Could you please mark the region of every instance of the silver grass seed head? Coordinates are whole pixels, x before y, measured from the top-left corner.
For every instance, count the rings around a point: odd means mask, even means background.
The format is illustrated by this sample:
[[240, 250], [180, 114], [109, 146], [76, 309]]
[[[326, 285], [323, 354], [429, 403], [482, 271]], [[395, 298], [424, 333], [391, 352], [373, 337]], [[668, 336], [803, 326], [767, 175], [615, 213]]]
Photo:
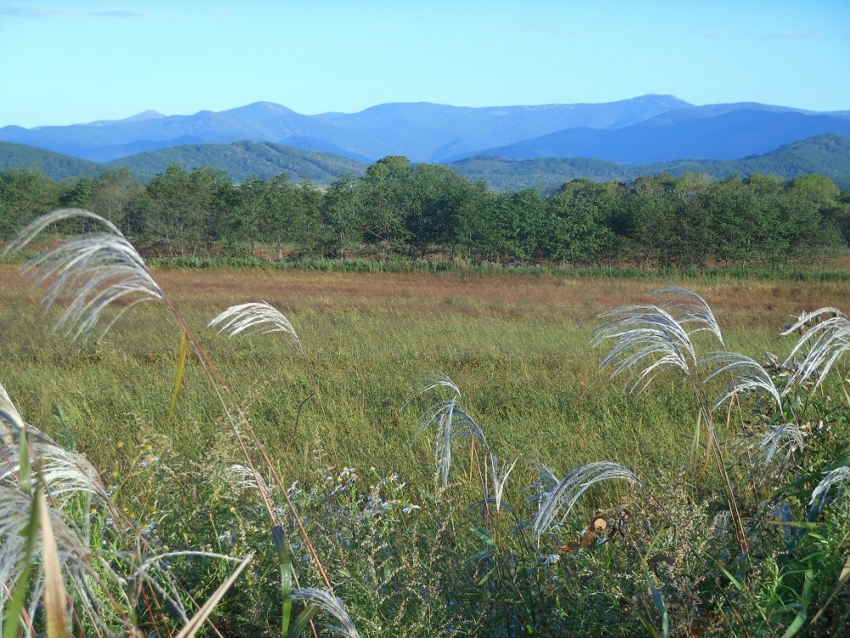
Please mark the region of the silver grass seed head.
[[687, 375], [692, 375], [699, 363], [691, 338], [692, 333], [709, 330], [723, 344], [722, 334], [711, 309], [699, 295], [685, 288], [665, 288], [648, 294], [657, 303], [625, 306], [603, 313], [599, 317], [609, 320], [596, 329], [596, 335], [592, 342], [594, 348], [607, 340], [614, 340], [614, 346], [601, 363], [601, 367], [613, 366], [612, 377], [628, 372], [633, 373], [628, 385], [631, 391], [643, 391], [664, 368], [677, 368]]
[[712, 333], [722, 345], [723, 339], [719, 325], [709, 305], [700, 295], [685, 287], [669, 287], [650, 292], [647, 296], [656, 300], [656, 305], [665, 309], [682, 326], [695, 326], [687, 331], [689, 335], [702, 331], [707, 331]]
[[7, 428], [4, 424], [4, 421], [18, 431], [22, 430], [25, 426], [24, 422], [13, 403], [4, 386], [0, 383], [0, 435], [7, 434]]
[[615, 479], [625, 480], [641, 486], [641, 481], [631, 470], [617, 463], [603, 461], [590, 463], [580, 467], [574, 470], [558, 483], [540, 499], [538, 511], [532, 523], [533, 529], [538, 538], [552, 526], [559, 514], [562, 521], [567, 516], [580, 496], [592, 486], [600, 482]]
[[850, 480], [850, 467], [845, 466], [841, 466], [827, 473], [814, 489], [809, 502], [809, 506], [817, 505], [821, 505], [826, 501], [830, 489], [836, 485], [840, 485]]
[[[792, 370], [782, 394], [788, 394], [797, 385], [808, 382], [813, 382], [813, 390], [818, 387], [834, 365], [850, 348], [850, 319], [837, 309], [826, 307], [811, 313], [804, 313], [797, 322], [782, 334], [786, 336], [807, 327], [782, 366]], [[794, 358], [802, 351], [806, 352], [803, 361], [797, 365], [793, 364]]]
[[787, 449], [786, 458], [790, 457], [796, 450], [802, 450], [805, 446], [805, 439], [803, 431], [796, 423], [789, 422], [772, 427], [759, 443], [758, 450], [764, 454], [764, 463], [766, 464], [770, 462], [778, 449]]
[[731, 352], [718, 352], [710, 355], [701, 361], [699, 365], [704, 368], [713, 368], [702, 381], [706, 382], [725, 373], [733, 375], [734, 380], [729, 384], [724, 392], [714, 405], [715, 408], [737, 395], [755, 391], [767, 392], [774, 401], [779, 412], [782, 413], [782, 395], [775, 385], [771, 376], [763, 366], [752, 358], [742, 354]]
[[442, 373], [438, 373], [433, 375], [429, 375], [404, 403], [401, 409], [405, 409], [413, 400], [422, 395], [435, 389], [444, 387], [450, 389], [456, 398], [461, 398], [461, 393], [457, 385], [446, 375]]
[[47, 289], [41, 301], [49, 308], [61, 294], [70, 294], [71, 300], [54, 328], [75, 339], [91, 333], [107, 307], [118, 300], [124, 301], [125, 305], [103, 331], [102, 337], [120, 316], [135, 304], [145, 301], [160, 301], [165, 297], [148, 270], [142, 258], [117, 227], [99, 215], [82, 209], [67, 208], [56, 210], [39, 218], [26, 227], [12, 243], [6, 252], [14, 252], [24, 247], [49, 225], [73, 217], [87, 218], [102, 224], [110, 232], [85, 234], [64, 242], [29, 261], [22, 269], [23, 274], [30, 275], [37, 284], [47, 284]]
[[519, 456], [509, 467], [506, 462], [500, 466], [496, 454], [490, 453], [490, 468], [492, 472], [493, 486], [493, 498], [495, 502], [496, 510], [500, 511], [504, 493], [508, 478], [510, 475], [519, 459]]
[[332, 616], [340, 625], [328, 625], [328, 629], [337, 634], [349, 638], [359, 638], [359, 634], [349, 615], [344, 603], [337, 597], [327, 590], [316, 588], [300, 588], [292, 590], [292, 600], [303, 602], [308, 605], [315, 605]]
[[226, 332], [232, 337], [243, 332], [247, 334], [255, 333], [264, 334], [275, 332], [283, 332], [289, 335], [300, 345], [300, 341], [291, 323], [282, 313], [266, 302], [252, 302], [231, 306], [210, 321], [208, 327], [219, 327], [219, 332]]
[[272, 491], [268, 484], [259, 472], [248, 467], [237, 464], [230, 465], [230, 470], [237, 479], [233, 486], [239, 489], [257, 490], [267, 497], [271, 496]]
[[39, 471], [49, 495], [56, 502], [63, 503], [75, 493], [87, 493], [104, 500], [108, 498], [98, 478], [98, 474], [91, 464], [83, 456], [66, 450], [38, 429], [25, 423], [16, 409], [4, 387], [0, 383], [0, 484], [19, 487], [18, 474], [20, 467], [20, 448], [22, 432], [26, 429], [27, 441], [39, 462]]
[[450, 378], [442, 374], [436, 374], [427, 378], [420, 389], [413, 394], [403, 406], [407, 406], [417, 397], [436, 388], [449, 388], [454, 395], [449, 399], [438, 401], [432, 404], [419, 415], [420, 426], [415, 435], [414, 439], [431, 426], [435, 427], [435, 452], [442, 485], [447, 486], [452, 459], [452, 443], [457, 440], [472, 438], [479, 440], [485, 449], [489, 449], [483, 429], [467, 412], [458, 406], [461, 395], [459, 388]]

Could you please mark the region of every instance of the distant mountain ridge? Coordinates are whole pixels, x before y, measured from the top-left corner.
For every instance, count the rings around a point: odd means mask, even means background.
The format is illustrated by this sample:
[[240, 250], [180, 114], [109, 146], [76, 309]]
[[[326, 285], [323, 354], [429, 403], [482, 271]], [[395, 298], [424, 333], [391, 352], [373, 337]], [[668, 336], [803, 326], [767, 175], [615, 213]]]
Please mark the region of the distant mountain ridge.
[[578, 178], [586, 178], [595, 181], [611, 181], [628, 182], [641, 176], [667, 173], [680, 177], [686, 173], [704, 174], [713, 179], [725, 179], [738, 175], [744, 178], [756, 173], [777, 176], [787, 180], [806, 174], [819, 174], [831, 178], [841, 190], [850, 189], [850, 138], [835, 134], [825, 134], [784, 145], [767, 153], [730, 160], [702, 160], [686, 159], [650, 164], [626, 165], [599, 159], [581, 158], [561, 158], [511, 159], [495, 156], [478, 156], [449, 163], [449, 167], [474, 181], [483, 180], [498, 190], [504, 189], [519, 190], [526, 188], [538, 188], [545, 191], [557, 189], [563, 183]]
[[[666, 172], [678, 176], [688, 172], [707, 175], [715, 179], [723, 179], [738, 174], [745, 177], [755, 173], [774, 175], [787, 179], [813, 173], [829, 176], [843, 190], [850, 189], [850, 137], [829, 133], [788, 144], [764, 154], [729, 160], [705, 160], [683, 159], [661, 163], [626, 165], [599, 159], [577, 157], [567, 158], [510, 159], [493, 156], [475, 156], [446, 165], [473, 181], [484, 180], [495, 190], [533, 188], [550, 191], [575, 178], [585, 178], [597, 181], [629, 181], [641, 176]], [[20, 144], [0, 142], [0, 169], [37, 167], [55, 181], [76, 177], [95, 176], [106, 169], [127, 168], [137, 180], [146, 181], [165, 170], [173, 162], [189, 172], [206, 165], [226, 172], [232, 181], [240, 182], [255, 174], [265, 179], [284, 173], [294, 180], [309, 180], [319, 185], [328, 184], [345, 172], [359, 178], [364, 173], [369, 164], [327, 153], [318, 153], [277, 144], [264, 144], [245, 141], [229, 144], [195, 144], [147, 152], [106, 163], [91, 162]]]
[[314, 152], [332, 153], [362, 162], [371, 162], [388, 155], [404, 155], [416, 162], [445, 162], [483, 154], [497, 154], [514, 158], [581, 156], [630, 163], [658, 162], [683, 157], [726, 159], [765, 152], [778, 146], [822, 133], [850, 134], [850, 112], [815, 113], [789, 107], [749, 103], [696, 106], [670, 95], [649, 95], [603, 104], [564, 104], [473, 108], [424, 103], [381, 104], [353, 114], [332, 113], [304, 116], [282, 105], [260, 102], [220, 112], [202, 111], [195, 114], [166, 116], [151, 110], [122, 120], [63, 126], [46, 126], [29, 129], [16, 126], [0, 127], [0, 140], [51, 150], [82, 159], [103, 162], [187, 144], [226, 144], [243, 141], [279, 144]]
[[824, 115], [807, 115], [795, 112], [775, 112], [759, 110], [735, 110], [708, 118], [697, 117], [692, 111], [676, 111], [663, 114], [624, 128], [614, 129], [594, 129], [585, 127], [560, 131], [513, 145], [487, 149], [480, 153], [514, 159], [527, 159], [549, 157], [590, 157], [626, 164], [665, 162], [683, 158], [728, 160], [750, 155], [766, 153], [782, 145], [826, 133], [832, 133], [850, 137], [850, 120]]

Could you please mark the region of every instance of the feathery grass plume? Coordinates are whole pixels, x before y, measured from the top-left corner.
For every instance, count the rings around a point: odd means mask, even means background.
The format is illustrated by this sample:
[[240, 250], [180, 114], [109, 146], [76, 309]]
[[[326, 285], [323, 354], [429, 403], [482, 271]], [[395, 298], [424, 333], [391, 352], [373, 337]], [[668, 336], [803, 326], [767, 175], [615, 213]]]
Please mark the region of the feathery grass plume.
[[668, 311], [680, 325], [697, 324], [694, 328], [687, 330], [689, 335], [702, 331], [708, 331], [715, 335], [719, 342], [723, 344], [722, 333], [710, 307], [702, 297], [690, 289], [682, 287], [670, 287], [649, 292], [648, 297], [657, 299], [656, 305]]
[[416, 436], [431, 425], [435, 425], [435, 451], [441, 477], [442, 486], [446, 487], [452, 460], [452, 441], [471, 438], [479, 440], [487, 450], [487, 443], [483, 430], [469, 414], [457, 406], [458, 396], [449, 400], [436, 403], [429, 407], [420, 418], [420, 428]]
[[467, 412], [457, 406], [461, 395], [459, 388], [449, 377], [441, 374], [429, 376], [422, 387], [414, 392], [412, 396], [403, 404], [402, 408], [421, 395], [437, 388], [449, 388], [455, 395], [451, 399], [435, 402], [419, 416], [420, 426], [414, 438], [418, 436], [431, 425], [435, 425], [435, 453], [443, 487], [447, 486], [448, 476], [452, 461], [451, 447], [453, 441], [471, 438], [480, 441], [485, 449], [489, 449], [482, 428]]
[[808, 505], [817, 509], [822, 509], [826, 502], [830, 489], [837, 485], [841, 486], [841, 484], [850, 480], [850, 467], [842, 466], [829, 471], [818, 484], [813, 491]]
[[57, 209], [39, 218], [26, 227], [7, 249], [6, 253], [20, 250], [48, 225], [74, 217], [93, 219], [107, 227], [109, 233], [90, 233], [67, 241], [29, 261], [21, 271], [25, 274], [30, 274], [37, 284], [47, 283], [47, 290], [41, 301], [49, 308], [61, 293], [73, 291], [72, 299], [54, 328], [75, 339], [84, 334], [88, 336], [99, 321], [105, 308], [115, 301], [129, 297], [130, 301], [122, 308], [103, 330], [102, 337], [122, 314], [136, 304], [145, 301], [163, 301], [163, 294], [138, 253], [117, 228], [107, 220], [91, 212], [74, 208]]
[[779, 448], [787, 448], [786, 459], [795, 451], [805, 448], [805, 439], [801, 428], [796, 423], [788, 422], [783, 424], [772, 427], [768, 433], [763, 437], [759, 444], [759, 449], [764, 455], [764, 464], [769, 463]]
[[[46, 510], [54, 536], [58, 562], [66, 590], [75, 602], [75, 607], [97, 631], [109, 634], [120, 628], [120, 633], [132, 632], [130, 613], [119, 601], [125, 598], [128, 582], [116, 569], [116, 561], [121, 561], [121, 556], [92, 546], [73, 521], [61, 510], [49, 504]], [[26, 553], [27, 536], [39, 532], [30, 528], [31, 512], [36, 503], [33, 495], [5, 485], [0, 485], [0, 598], [0, 626], [10, 604], [11, 595], [26, 569]], [[38, 568], [34, 573], [34, 580], [28, 585], [29, 601], [26, 611], [26, 618], [34, 618], [41, 603], [45, 585], [45, 571]], [[183, 610], [179, 599], [172, 600], [178, 610]], [[27, 625], [27, 635], [34, 635], [33, 628]], [[42, 546], [38, 542], [39, 554]]]
[[272, 491], [268, 484], [257, 470], [237, 464], [230, 465], [231, 472], [239, 479], [233, 485], [238, 489], [246, 489], [250, 490], [257, 489], [269, 498], [272, 496]]
[[241, 304], [229, 307], [209, 322], [208, 327], [215, 327], [221, 324], [218, 332], [227, 332], [231, 337], [242, 332], [265, 334], [273, 332], [284, 332], [289, 335], [300, 345], [300, 341], [291, 323], [283, 314], [268, 303], [264, 301]]
[[597, 334], [591, 343], [595, 347], [610, 339], [615, 339], [615, 345], [600, 365], [605, 368], [617, 361], [611, 376], [615, 376], [638, 367], [642, 369], [637, 377], [629, 383], [630, 391], [642, 391], [663, 370], [670, 367], [680, 368], [688, 377], [693, 374], [698, 364], [698, 360], [690, 335], [702, 331], [708, 331], [715, 335], [722, 344], [722, 334], [710, 308], [698, 294], [684, 288], [671, 288], [655, 291], [649, 295], [658, 298], [658, 304], [624, 306], [601, 314], [599, 318], [608, 319], [606, 323], [596, 329]]
[[105, 489], [97, 478], [97, 472], [85, 458], [78, 454], [64, 450], [61, 446], [36, 428], [25, 423], [16, 409], [4, 387], [0, 383], [0, 484], [20, 489], [20, 450], [22, 434], [26, 433], [26, 439], [34, 454], [38, 458], [40, 477], [46, 488], [51, 501], [60, 505], [76, 494], [81, 493], [92, 495], [102, 500], [108, 500]]
[[508, 467], [506, 463], [500, 466], [496, 455], [491, 453], [490, 458], [493, 483], [493, 491], [496, 510], [500, 512], [504, 491], [508, 478], [519, 459], [519, 457]]
[[[578, 498], [590, 487], [600, 482], [615, 479], [622, 479], [641, 486], [641, 480], [626, 467], [616, 463], [603, 461], [590, 463], [575, 469], [549, 491], [543, 495], [540, 501], [539, 508], [533, 522], [533, 529], [538, 538], [549, 529], [557, 515], [565, 508], [562, 520], [568, 515]], [[551, 472], [545, 466], [540, 466], [546, 469], [548, 479]]]
[[[819, 386], [837, 360], [850, 349], [850, 320], [845, 314], [834, 308], [826, 307], [810, 313], [804, 313], [799, 316], [797, 321], [784, 332], [783, 336], [806, 329], [782, 366], [792, 367], [793, 372], [787, 379], [783, 394], [789, 393], [794, 385], [815, 379], [813, 389]], [[793, 359], [804, 347], [809, 347], [804, 359], [798, 366], [791, 366]]]
[[717, 365], [702, 381], [706, 382], [722, 374], [727, 373], [734, 375], [734, 381], [728, 385], [724, 393], [716, 402], [714, 406], [716, 408], [727, 400], [740, 394], [760, 390], [767, 392], [773, 399], [779, 412], [783, 410], [781, 394], [776, 387], [770, 375], [764, 367], [752, 358], [742, 354], [731, 352], [717, 352], [700, 361], [700, 366], [710, 368]]
[[447, 376], [441, 373], [438, 373], [427, 377], [421, 387], [414, 391], [412, 395], [406, 400], [400, 409], [405, 409], [414, 399], [434, 389], [443, 387], [448, 388], [459, 398], [461, 397], [461, 392], [456, 384]]
[[[0, 383], [0, 416], [13, 426], [20, 430], [24, 429], [24, 425], [23, 420], [15, 407], [4, 386]], [[2, 421], [0, 421], [0, 427], [4, 427]]]
[[[315, 607], [328, 613], [338, 622], [339, 626], [327, 625], [328, 629], [337, 634], [349, 638], [359, 638], [359, 634], [342, 601], [328, 590], [316, 588], [300, 588], [292, 590], [292, 600], [304, 602], [309, 607]], [[297, 623], [290, 632], [290, 635], [296, 630], [300, 633]]]

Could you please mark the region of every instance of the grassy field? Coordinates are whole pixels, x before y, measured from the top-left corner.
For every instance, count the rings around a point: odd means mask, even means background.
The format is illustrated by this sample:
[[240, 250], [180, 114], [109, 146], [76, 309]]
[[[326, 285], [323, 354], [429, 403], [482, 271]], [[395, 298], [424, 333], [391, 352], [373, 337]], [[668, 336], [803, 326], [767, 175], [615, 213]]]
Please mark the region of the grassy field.
[[[490, 448], [509, 463], [518, 459], [505, 495], [512, 502], [524, 502], [536, 475], [530, 464], [543, 462], [561, 476], [584, 463], [605, 460], [623, 464], [642, 477], [673, 477], [693, 465], [689, 452], [698, 413], [691, 393], [679, 374], [664, 373], [646, 393], [631, 395], [598, 366], [609, 348], [590, 347], [599, 313], [625, 304], [642, 303], [644, 293], [669, 284], [652, 279], [566, 278], [550, 276], [358, 273], [168, 269], [153, 274], [218, 365], [285, 480], [312, 487], [350, 467], [377, 478], [396, 474], [405, 482], [404, 501], [425, 505], [450, 495], [458, 512], [482, 488], [470, 480], [476, 463], [460, 454], [448, 493], [435, 489], [433, 437], [420, 431], [418, 416], [430, 402], [424, 397], [402, 407], [429, 374], [447, 374], [461, 390], [463, 407], [484, 428]], [[19, 276], [17, 266], [3, 263], [0, 267], [0, 379], [25, 419], [40, 427], [63, 445], [83, 453], [117, 491], [116, 502], [140, 527], [155, 521], [164, 543], [213, 542], [222, 536], [216, 506], [197, 499], [220, 498], [202, 478], [240, 461], [219, 404], [196, 359], [191, 356], [174, 415], [168, 418], [181, 332], [166, 309], [145, 303], [130, 310], [102, 341], [72, 342], [50, 329], [61, 308], [45, 312], [38, 304], [39, 292]], [[795, 340], [778, 334], [799, 312], [829, 305], [848, 311], [850, 282], [798, 282], [749, 279], [723, 281], [713, 278], [686, 282], [710, 304], [724, 333], [726, 348], [762, 360], [765, 349], [784, 358]], [[304, 347], [282, 334], [225, 337], [204, 326], [228, 305], [264, 299], [289, 317]], [[472, 554], [472, 542], [461, 542], [465, 517], [459, 513], [450, 533], [422, 523], [416, 532], [435, 539], [445, 532], [445, 549]], [[597, 493], [582, 506], [585, 513], [629, 495], [625, 483]], [[417, 632], [381, 628], [367, 602], [362, 602], [361, 632], [370, 635]], [[655, 612], [651, 601], [627, 598], [622, 613], [633, 619]], [[467, 633], [494, 632], [482, 612], [462, 614]], [[338, 592], [357, 611], [359, 596], [343, 577]], [[654, 634], [636, 619], [631, 627], [608, 631], [612, 635]], [[683, 488], [695, 494], [714, 479], [691, 478]], [[457, 621], [442, 607], [433, 621], [444, 629]], [[721, 348], [709, 338], [698, 338], [703, 353]], [[255, 610], [254, 628], [273, 620]], [[161, 469], [146, 472], [145, 458], [154, 458]], [[679, 625], [680, 635], [688, 635], [694, 619]], [[219, 573], [214, 570], [197, 580], [203, 584]], [[564, 529], [563, 543], [576, 534]], [[232, 508], [240, 502], [220, 496]], [[453, 569], [469, 566], [461, 557]], [[608, 574], [619, 569], [609, 561]]]
[[[443, 372], [463, 391], [465, 405], [492, 437], [491, 443], [509, 455], [548, 463], [563, 470], [603, 456], [638, 467], [661, 462], [676, 441], [677, 423], [687, 435], [694, 412], [689, 396], [678, 402], [682, 382], [672, 375], [649, 394], [630, 396], [598, 366], [604, 354], [590, 346], [599, 313], [627, 303], [640, 303], [644, 294], [664, 284], [650, 279], [559, 279], [554, 277], [360, 274], [250, 271], [166, 271], [155, 276], [205, 344], [235, 391], [242, 396], [255, 427], [288, 474], [303, 478], [304, 454], [318, 431], [335, 465], [377, 466], [421, 481], [432, 467], [410, 443], [419, 428], [416, 409], [400, 411], [414, 388], [429, 375]], [[47, 406], [61, 406], [78, 447], [100, 468], [111, 464], [108, 438], [139, 442], [144, 433], [167, 435], [178, 452], [192, 455], [220, 417], [213, 392], [191, 362], [174, 421], [166, 423], [181, 332], [164, 309], [146, 304], [131, 310], [102, 342], [71, 342], [51, 332], [52, 319], [37, 303], [39, 293], [9, 265], [0, 268], [1, 311], [5, 335], [0, 375], [24, 415], [38, 423]], [[759, 358], [763, 349], [784, 353], [791, 343], [777, 335], [792, 315], [824, 305], [843, 306], [850, 284], [741, 281], [728, 284], [690, 285], [712, 305], [730, 348]], [[304, 345], [304, 359], [292, 341], [278, 335], [227, 339], [204, 325], [229, 304], [266, 300], [290, 318]], [[298, 405], [313, 393], [312, 373], [321, 395], [307, 403], [289, 452]]]

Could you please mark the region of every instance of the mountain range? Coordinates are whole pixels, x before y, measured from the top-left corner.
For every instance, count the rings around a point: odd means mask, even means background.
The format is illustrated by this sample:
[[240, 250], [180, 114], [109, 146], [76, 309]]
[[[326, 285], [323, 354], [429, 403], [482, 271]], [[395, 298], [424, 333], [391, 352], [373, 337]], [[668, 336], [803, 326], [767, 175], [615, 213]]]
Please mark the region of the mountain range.
[[[842, 190], [850, 189], [850, 138], [830, 133], [787, 144], [767, 153], [731, 160], [678, 160], [659, 163], [626, 165], [594, 158], [559, 158], [515, 159], [483, 155], [452, 162], [446, 165], [473, 181], [484, 180], [494, 190], [536, 188], [549, 192], [576, 178], [585, 178], [597, 181], [629, 181], [643, 175], [669, 173], [678, 176], [691, 172], [722, 180], [737, 174], [745, 177], [755, 173], [774, 175], [787, 179], [813, 173], [829, 176]], [[189, 172], [206, 165], [226, 172], [233, 182], [240, 182], [255, 174], [265, 180], [285, 172], [293, 180], [308, 180], [319, 185], [329, 184], [344, 172], [359, 177], [366, 171], [368, 164], [337, 155], [303, 150], [278, 144], [246, 142], [227, 144], [193, 144], [146, 152], [105, 163], [93, 162], [21, 144], [0, 142], [0, 169], [37, 167], [55, 181], [97, 175], [103, 171], [125, 168], [138, 180], [146, 181], [165, 171], [174, 162]]]
[[282, 145], [321, 154], [331, 153], [359, 162], [371, 162], [388, 155], [404, 155], [416, 162], [449, 162], [484, 154], [514, 159], [585, 157], [627, 164], [666, 162], [683, 158], [725, 160], [765, 153], [783, 145], [828, 132], [850, 137], [850, 110], [821, 113], [756, 103], [740, 103], [696, 106], [669, 95], [649, 95], [604, 104], [567, 104], [474, 108], [422, 103], [381, 104], [357, 113], [299, 114], [283, 105], [261, 102], [221, 112], [201, 111], [193, 115], [166, 116], [151, 110], [126, 119], [65, 126], [26, 128], [11, 125], [0, 128], [0, 140], [49, 150], [89, 161], [107, 162], [147, 152], [181, 146], [249, 142]]

